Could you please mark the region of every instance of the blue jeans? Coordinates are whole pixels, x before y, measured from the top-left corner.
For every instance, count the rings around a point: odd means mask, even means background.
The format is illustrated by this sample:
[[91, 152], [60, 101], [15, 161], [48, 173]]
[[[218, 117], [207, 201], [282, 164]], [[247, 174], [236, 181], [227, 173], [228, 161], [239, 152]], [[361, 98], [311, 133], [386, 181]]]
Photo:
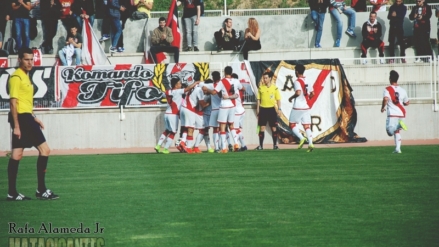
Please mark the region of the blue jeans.
[[[68, 65], [66, 57], [66, 55], [63, 50], [60, 50], [58, 54], [60, 59], [63, 66], [67, 66]], [[81, 49], [79, 48], [75, 48], [75, 53], [76, 65], [81, 65]]]
[[[14, 25], [16, 32], [16, 49], [18, 50], [23, 47], [25, 47], [29, 48], [30, 42], [30, 19], [22, 18], [16, 18], [14, 21]], [[24, 35], [24, 39], [22, 42], [23, 34]]]
[[[83, 21], [81, 17], [80, 16], [76, 16], [76, 19], [81, 28], [81, 31], [83, 26]], [[89, 19], [88, 19], [90, 23], [90, 24], [93, 28], [94, 21], [95, 19], [95, 15], [89, 15]]]
[[120, 18], [116, 17], [110, 17], [111, 23], [111, 37], [112, 47], [117, 47], [118, 41], [122, 33], [122, 29], [120, 21]]
[[[354, 31], [355, 27], [356, 17], [356, 13], [352, 8], [348, 8], [343, 10], [343, 13], [348, 16], [348, 30], [350, 30]], [[336, 8], [330, 10], [332, 16], [333, 16], [337, 23], [337, 39], [341, 39], [341, 36], [343, 27], [343, 23], [341, 19], [341, 15], [340, 14]]]
[[325, 13], [319, 13], [318, 11], [312, 10], [311, 11], [311, 17], [315, 25], [315, 29], [317, 32], [316, 34], [315, 45], [319, 45], [320, 44], [321, 36], [322, 36], [323, 24], [325, 17]]

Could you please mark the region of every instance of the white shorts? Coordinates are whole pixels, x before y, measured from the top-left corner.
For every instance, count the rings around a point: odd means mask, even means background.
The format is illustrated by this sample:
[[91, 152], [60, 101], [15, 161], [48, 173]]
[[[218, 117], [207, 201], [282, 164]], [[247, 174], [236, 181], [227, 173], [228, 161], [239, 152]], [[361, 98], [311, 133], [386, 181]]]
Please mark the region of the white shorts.
[[195, 129], [204, 129], [205, 126], [204, 123], [203, 115], [194, 114], [196, 115], [195, 118]]
[[174, 114], [165, 114], [164, 118], [165, 124], [166, 131], [167, 130], [176, 133], [177, 133], [178, 129], [179, 120], [179, 116]]
[[210, 117], [209, 124], [208, 126], [213, 127], [219, 127], [218, 118], [219, 113], [219, 109], [215, 109], [217, 110], [212, 110], [211, 113]]
[[221, 108], [219, 109], [218, 120], [219, 123], [234, 123], [235, 119], [235, 107], [232, 107], [228, 108]]
[[389, 136], [393, 136], [395, 132], [396, 131], [400, 129], [401, 129], [401, 127], [399, 123], [400, 120], [404, 120], [404, 118], [394, 117], [388, 117], [386, 121], [386, 131]]
[[291, 123], [311, 124], [311, 121], [310, 110], [296, 110], [292, 109], [290, 113], [289, 120], [290, 124]]
[[[184, 107], [182, 107], [180, 111], [180, 116], [181, 126], [192, 128], [196, 128], [196, 126], [202, 125], [202, 116], [199, 115], [194, 112], [191, 111]], [[201, 121], [201, 123], [198, 123], [197, 125], [197, 121]]]
[[243, 126], [243, 122], [245, 114], [245, 112], [239, 115], [235, 115], [234, 127], [235, 129], [240, 128], [244, 127]]

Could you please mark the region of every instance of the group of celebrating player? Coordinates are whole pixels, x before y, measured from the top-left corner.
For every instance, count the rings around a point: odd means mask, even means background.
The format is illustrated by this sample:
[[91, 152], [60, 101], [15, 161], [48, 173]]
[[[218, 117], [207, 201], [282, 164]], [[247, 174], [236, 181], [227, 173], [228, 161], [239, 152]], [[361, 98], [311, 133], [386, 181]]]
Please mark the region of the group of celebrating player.
[[[176, 144], [177, 148], [180, 152], [193, 153], [201, 153], [199, 146], [204, 139], [207, 146], [208, 152], [214, 152], [227, 153], [231, 144], [227, 145], [227, 139], [233, 138], [234, 144], [230, 149], [234, 151], [243, 151], [247, 150], [241, 130], [245, 112], [243, 105], [244, 88], [239, 81], [237, 75], [233, 73], [232, 67], [228, 66], [224, 68], [225, 77], [221, 79], [220, 73], [216, 71], [212, 73], [212, 79], [208, 79], [203, 82], [198, 81], [184, 88], [180, 79], [176, 78], [171, 78], [171, 88], [165, 92], [168, 104], [165, 113], [165, 130], [160, 137], [155, 149], [157, 153], [161, 153], [168, 154], [176, 134], [178, 130], [179, 120], [181, 121], [181, 138]], [[213, 127], [213, 137], [214, 149], [210, 146], [209, 127]], [[199, 132], [194, 141], [194, 131], [196, 128]], [[163, 151], [161, 151], [162, 145], [164, 145]]]

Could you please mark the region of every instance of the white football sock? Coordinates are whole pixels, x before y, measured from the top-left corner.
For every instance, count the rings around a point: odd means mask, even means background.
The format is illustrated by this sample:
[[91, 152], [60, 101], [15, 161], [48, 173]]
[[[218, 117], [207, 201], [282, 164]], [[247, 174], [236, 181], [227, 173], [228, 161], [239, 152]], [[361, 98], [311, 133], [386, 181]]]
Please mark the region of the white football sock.
[[301, 141], [303, 138], [304, 138], [302, 134], [300, 132], [298, 127], [296, 126], [293, 128], [292, 129], [293, 133], [299, 138], [300, 138]]
[[401, 138], [401, 134], [399, 133], [395, 133], [394, 136], [395, 143], [396, 149], [394, 150], [399, 151], [400, 151], [402, 139]]
[[306, 133], [309, 145], [312, 145], [313, 144], [312, 139], [312, 133], [310, 129], [308, 129], [310, 128], [306, 129]]

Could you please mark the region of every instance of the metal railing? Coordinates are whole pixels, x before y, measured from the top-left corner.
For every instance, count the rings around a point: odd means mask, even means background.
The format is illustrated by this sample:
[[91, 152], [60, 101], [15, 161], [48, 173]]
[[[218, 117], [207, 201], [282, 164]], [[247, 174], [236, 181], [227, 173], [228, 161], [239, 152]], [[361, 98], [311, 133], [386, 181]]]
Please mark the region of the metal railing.
[[[223, 10], [205, 10], [203, 16], [206, 17], [220, 17], [224, 15], [223, 12]], [[152, 11], [151, 14], [151, 18], [159, 18], [163, 16], [163, 17], [167, 17], [169, 11]], [[180, 17], [181, 17], [183, 13], [182, 11], [178, 11], [179, 18]]]

